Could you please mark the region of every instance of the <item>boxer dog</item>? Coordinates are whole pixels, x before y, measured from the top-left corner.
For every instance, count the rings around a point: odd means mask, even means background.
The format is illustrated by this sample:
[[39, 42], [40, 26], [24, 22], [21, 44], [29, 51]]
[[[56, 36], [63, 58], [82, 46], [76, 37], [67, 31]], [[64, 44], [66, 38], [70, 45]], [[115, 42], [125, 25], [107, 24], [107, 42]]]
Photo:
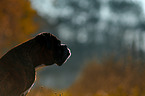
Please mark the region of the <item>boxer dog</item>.
[[25, 95], [29, 92], [27, 90], [32, 86], [35, 80], [35, 70], [38, 66], [43, 64], [47, 66], [54, 64], [56, 64], [59, 66], [61, 66], [70, 56], [70, 51], [65, 44], [61, 44], [61, 41], [59, 40], [53, 35], [49, 33], [44, 32], [39, 34], [35, 37], [26, 42], [23, 43], [13, 48], [4, 55], [0, 60], [0, 96], [27, 96]]

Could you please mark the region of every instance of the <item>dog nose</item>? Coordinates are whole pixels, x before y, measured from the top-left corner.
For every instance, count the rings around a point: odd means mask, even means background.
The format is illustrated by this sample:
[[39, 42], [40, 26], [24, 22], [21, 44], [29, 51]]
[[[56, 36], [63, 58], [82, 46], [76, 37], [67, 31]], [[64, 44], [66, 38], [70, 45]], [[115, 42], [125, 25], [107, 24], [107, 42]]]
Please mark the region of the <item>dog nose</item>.
[[67, 49], [67, 46], [65, 44], [61, 44], [62, 47], [66, 49]]

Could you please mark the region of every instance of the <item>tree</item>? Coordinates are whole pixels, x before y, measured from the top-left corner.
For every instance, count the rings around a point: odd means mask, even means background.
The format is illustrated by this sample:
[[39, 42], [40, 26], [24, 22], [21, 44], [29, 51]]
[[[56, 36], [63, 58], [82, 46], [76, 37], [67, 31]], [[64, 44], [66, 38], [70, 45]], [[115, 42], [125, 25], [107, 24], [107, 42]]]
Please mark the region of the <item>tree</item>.
[[34, 22], [34, 16], [36, 16], [36, 12], [30, 7], [30, 2], [29, 2], [25, 0], [0, 0], [0, 54], [3, 54], [3, 51], [7, 51], [7, 48], [23, 41], [29, 38], [30, 34], [34, 33], [36, 30], [38, 25]]

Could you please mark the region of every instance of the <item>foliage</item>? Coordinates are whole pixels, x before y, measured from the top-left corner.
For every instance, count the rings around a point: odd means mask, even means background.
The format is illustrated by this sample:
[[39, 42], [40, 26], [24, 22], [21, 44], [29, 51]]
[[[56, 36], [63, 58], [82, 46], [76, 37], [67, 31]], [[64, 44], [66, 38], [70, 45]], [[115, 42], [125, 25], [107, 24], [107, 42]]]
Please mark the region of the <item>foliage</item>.
[[[53, 90], [51, 94], [47, 88], [42, 90], [43, 89], [38, 89], [34, 88], [30, 93], [28, 96], [144, 96], [145, 92], [145, 68], [145, 63], [139, 60], [134, 60], [132, 57], [128, 56], [127, 58], [123, 59], [117, 59], [113, 57], [110, 56], [110, 58], [105, 59], [101, 62], [99, 62], [99, 63], [94, 60], [88, 63], [84, 68], [78, 79], [71, 87], [64, 91], [55, 93]], [[41, 95], [40, 93], [41, 91]]]
[[[144, 79], [145, 71], [145, 66], [144, 62], [132, 59], [132, 57], [128, 57], [124, 59], [115, 60], [114, 57], [110, 57], [112, 58], [109, 58], [100, 63], [94, 62], [92, 62], [87, 65], [82, 73], [82, 74], [78, 81], [74, 84], [72, 86], [69, 90], [70, 90], [71, 94], [73, 94], [73, 96], [77, 96], [78, 92], [79, 94], [79, 96], [85, 96], [85, 94], [91, 94], [87, 96], [93, 96], [95, 93], [96, 95], [94, 96], [98, 96], [100, 95], [98, 94], [103, 94], [99, 96], [143, 96], [144, 96], [145, 92], [145, 77]], [[102, 95], [105, 94], [107, 95]]]
[[70, 96], [72, 95], [68, 94], [68, 92], [64, 91], [59, 91], [55, 92], [54, 90], [43, 87], [38, 87], [38, 86], [31, 91], [30, 92], [28, 95], [29, 96]]
[[34, 22], [34, 17], [36, 13], [35, 11], [31, 9], [30, 4], [28, 1], [24, 0], [0, 0], [0, 53], [2, 54], [3, 51], [6, 51], [6, 48], [12, 46], [13, 46], [14, 43], [18, 43], [23, 41], [29, 38], [30, 34], [31, 34], [36, 31], [38, 25]]

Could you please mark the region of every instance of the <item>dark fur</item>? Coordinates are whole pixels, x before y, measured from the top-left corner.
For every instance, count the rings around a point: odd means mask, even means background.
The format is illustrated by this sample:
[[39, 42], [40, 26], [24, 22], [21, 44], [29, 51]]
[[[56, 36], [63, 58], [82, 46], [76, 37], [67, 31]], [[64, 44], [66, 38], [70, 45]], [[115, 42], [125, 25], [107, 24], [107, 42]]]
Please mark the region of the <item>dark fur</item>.
[[20, 96], [20, 95], [24, 96], [26, 94], [22, 92], [24, 92], [30, 88], [34, 82], [35, 80], [35, 68], [40, 65], [43, 64], [47, 65], [51, 65], [55, 63], [60, 66], [61, 65], [65, 62], [70, 55], [69, 49], [68, 49], [66, 45], [61, 44], [61, 42], [53, 35], [49, 33], [41, 33], [34, 38], [26, 42], [15, 47], [6, 53], [0, 60], [0, 96]]

